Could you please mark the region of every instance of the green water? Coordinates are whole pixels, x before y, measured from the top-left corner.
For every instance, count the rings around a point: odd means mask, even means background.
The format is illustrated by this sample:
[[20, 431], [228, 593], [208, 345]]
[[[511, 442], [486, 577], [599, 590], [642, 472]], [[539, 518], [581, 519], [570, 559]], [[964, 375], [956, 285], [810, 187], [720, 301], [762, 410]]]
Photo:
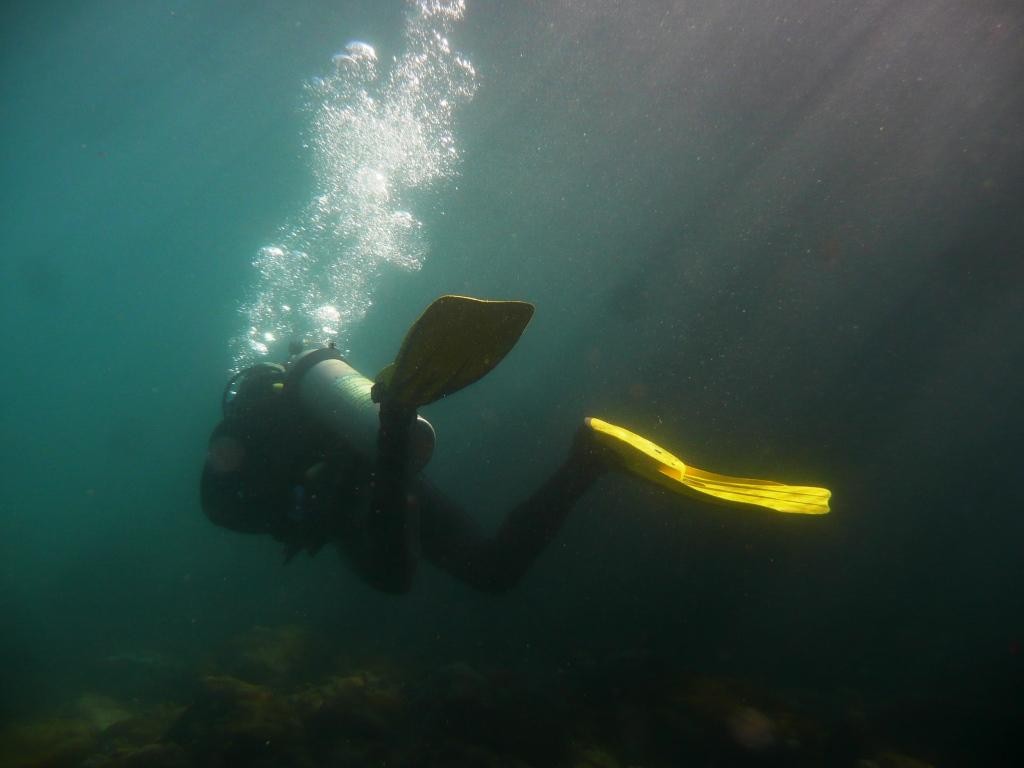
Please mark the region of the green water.
[[485, 381], [427, 410], [440, 436], [430, 475], [491, 527], [563, 458], [579, 420], [589, 413], [627, 424], [703, 467], [831, 487], [833, 514], [813, 520], [701, 505], [616, 477], [595, 488], [520, 586], [500, 598], [476, 594], [424, 564], [412, 593], [399, 599], [370, 591], [330, 552], [283, 567], [276, 543], [215, 529], [198, 509], [197, 481], [249, 297], [261, 280], [251, 261], [298, 219], [319, 189], [306, 82], [331, 72], [331, 57], [354, 39], [373, 45], [384, 73], [410, 47], [402, 2], [154, 3], [7, 3], [0, 14], [3, 249], [0, 290], [8, 369], [1, 379], [2, 469], [0, 527], [0, 711], [7, 720], [57, 710], [74, 692], [104, 688], [129, 697], [131, 685], [111, 680], [111, 657], [160, 657], [193, 672], [232, 637], [254, 626], [305, 625], [352, 655], [371, 652], [426, 667], [457, 662], [544, 674], [636, 649], [702, 674], [926, 714], [907, 725], [906, 749], [941, 764], [1020, 748], [1024, 584], [1020, 475], [1024, 414], [1019, 393], [1024, 365], [1024, 91], [1024, 13], [1012, 2], [851, 2], [473, 2], [450, 29], [450, 45], [474, 67], [476, 90], [451, 115], [458, 158], [448, 172], [402, 193], [401, 204], [419, 224], [419, 270], [382, 262], [362, 275], [367, 312], [340, 329], [354, 365], [371, 373], [390, 361], [406, 326], [442, 292], [531, 300], [537, 315], [514, 354]]

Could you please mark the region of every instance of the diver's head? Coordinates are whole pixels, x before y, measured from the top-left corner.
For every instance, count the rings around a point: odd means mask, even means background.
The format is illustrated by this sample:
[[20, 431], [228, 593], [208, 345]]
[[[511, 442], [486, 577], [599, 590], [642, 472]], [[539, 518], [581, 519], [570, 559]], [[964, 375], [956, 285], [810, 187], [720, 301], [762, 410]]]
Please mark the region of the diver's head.
[[241, 436], [233, 434], [222, 425], [211, 437], [200, 485], [200, 499], [204, 514], [216, 525], [249, 534], [266, 534], [270, 532], [274, 496], [271, 489], [266, 486], [265, 477], [266, 473], [251, 465], [254, 458], [249, 447]]
[[285, 366], [271, 363], [259, 363], [236, 373], [225, 388], [222, 402], [224, 418], [210, 438], [201, 484], [201, 502], [205, 514], [216, 525], [240, 532], [259, 533], [271, 532], [274, 509], [279, 491], [278, 479], [288, 455], [288, 438], [292, 432], [288, 427], [295, 418], [284, 392]]

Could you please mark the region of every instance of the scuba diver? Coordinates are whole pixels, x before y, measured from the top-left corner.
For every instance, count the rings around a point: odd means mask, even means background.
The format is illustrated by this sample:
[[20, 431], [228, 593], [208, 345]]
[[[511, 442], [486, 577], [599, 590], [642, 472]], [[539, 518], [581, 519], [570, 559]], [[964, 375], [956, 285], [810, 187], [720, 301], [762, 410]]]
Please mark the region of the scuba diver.
[[293, 348], [286, 364], [260, 363], [237, 373], [224, 389], [223, 419], [212, 432], [201, 480], [201, 507], [213, 523], [239, 532], [268, 534], [284, 544], [286, 562], [301, 550], [313, 555], [332, 541], [366, 583], [388, 593], [409, 591], [419, 556], [476, 589], [501, 593], [515, 585], [559, 529], [573, 506], [606, 472], [624, 471], [676, 491], [727, 504], [754, 505], [788, 513], [823, 514], [828, 512], [828, 489], [720, 475], [691, 467], [661, 447], [621, 427], [589, 416], [578, 430], [567, 458], [533, 494], [509, 512], [493, 537], [485, 534], [475, 520], [421, 474], [434, 448], [434, 429], [416, 410], [481, 379], [509, 353], [533, 316], [533, 305], [517, 301], [488, 301], [449, 294], [433, 302], [407, 333], [395, 360], [371, 381], [352, 368], [332, 345], [312, 350]]

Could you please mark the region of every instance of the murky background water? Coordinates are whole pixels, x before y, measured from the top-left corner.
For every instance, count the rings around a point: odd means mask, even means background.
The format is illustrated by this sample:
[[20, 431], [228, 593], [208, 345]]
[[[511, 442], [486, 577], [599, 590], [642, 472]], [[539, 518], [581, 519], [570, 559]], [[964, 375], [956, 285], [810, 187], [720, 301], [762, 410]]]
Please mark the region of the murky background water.
[[[398, 2], [7, 4], [2, 12], [2, 315], [9, 366], [0, 384], [2, 424], [0, 710], [8, 723], [53, 716], [85, 693], [186, 706], [202, 673], [245, 674], [224, 660], [255, 627], [296, 627], [356, 666], [371, 657], [429, 676], [454, 664], [492, 682], [589, 674], [603, 700], [654, 665], [710, 681], [719, 698], [782, 723], [785, 712], [810, 710], [833, 737], [862, 711], [872, 747], [833, 748], [839, 765], [889, 749], [943, 765], [1021, 750], [1022, 612], [1021, 504], [1024, 200], [1024, 15], [1014, 2], [622, 2], [475, 3], [416, 28], [417, 8]], [[708, 468], [830, 486], [833, 514], [812, 520], [700, 505], [618, 477], [591, 492], [524, 583], [502, 598], [479, 595], [424, 566], [412, 595], [397, 599], [371, 592], [329, 552], [282, 567], [277, 544], [215, 529], [198, 510], [197, 478], [227, 373], [288, 332], [336, 335], [356, 366], [371, 374], [390, 360], [407, 326], [430, 300], [444, 292], [532, 300], [538, 312], [517, 350], [483, 383], [427, 410], [440, 435], [430, 476], [492, 526], [561, 460], [582, 415], [618, 420]], [[700, 739], [676, 723], [674, 753], [653, 736], [607, 737], [607, 759], [655, 764]], [[797, 763], [797, 753], [740, 748], [743, 759]], [[734, 687], [792, 695], [777, 710]], [[638, 685], [632, 711], [648, 712], [661, 694]], [[373, 46], [376, 66], [348, 49], [353, 40]]]

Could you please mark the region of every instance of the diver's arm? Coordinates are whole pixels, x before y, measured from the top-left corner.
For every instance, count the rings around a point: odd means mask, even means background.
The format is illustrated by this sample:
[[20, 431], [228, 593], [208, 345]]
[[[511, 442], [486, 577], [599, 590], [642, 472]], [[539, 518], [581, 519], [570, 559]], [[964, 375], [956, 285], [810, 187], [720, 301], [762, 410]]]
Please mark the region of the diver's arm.
[[380, 429], [378, 440], [378, 453], [373, 476], [370, 507], [363, 528], [360, 545], [353, 555], [353, 562], [362, 577], [374, 587], [391, 593], [404, 593], [410, 589], [416, 565], [417, 505], [411, 492], [411, 469], [409, 465], [409, 436], [416, 417], [415, 410], [381, 404]]

